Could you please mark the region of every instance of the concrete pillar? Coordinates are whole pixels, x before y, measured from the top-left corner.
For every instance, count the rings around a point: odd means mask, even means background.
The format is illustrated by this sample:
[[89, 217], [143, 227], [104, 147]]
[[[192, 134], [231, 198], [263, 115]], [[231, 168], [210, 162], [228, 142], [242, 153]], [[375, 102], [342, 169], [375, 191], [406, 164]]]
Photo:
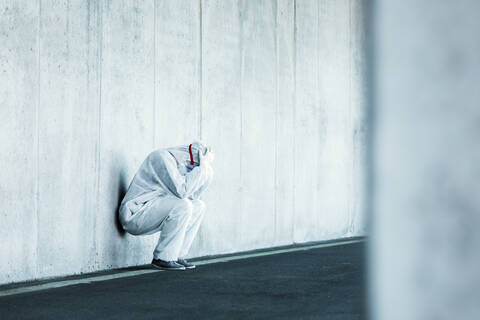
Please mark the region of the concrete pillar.
[[378, 1], [374, 6], [373, 94], [375, 123], [372, 149], [374, 164], [373, 206], [374, 210], [371, 253], [372, 313], [374, 319], [476, 319], [480, 313], [480, 169], [480, 89], [479, 85], [480, 65], [480, 2], [473, 0], [451, 1]]

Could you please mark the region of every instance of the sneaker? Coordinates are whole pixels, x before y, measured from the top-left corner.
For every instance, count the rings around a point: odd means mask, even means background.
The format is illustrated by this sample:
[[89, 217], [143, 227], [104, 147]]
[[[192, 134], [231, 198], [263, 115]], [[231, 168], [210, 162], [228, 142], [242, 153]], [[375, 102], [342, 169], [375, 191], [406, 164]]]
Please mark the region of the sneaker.
[[177, 263], [183, 266], [187, 269], [193, 269], [197, 267], [195, 265], [190, 263], [183, 259], [179, 259], [178, 258]]
[[165, 261], [158, 259], [153, 259], [151, 265], [152, 263], [152, 266], [158, 269], [165, 270], [183, 270], [187, 269], [182, 265], [174, 261]]

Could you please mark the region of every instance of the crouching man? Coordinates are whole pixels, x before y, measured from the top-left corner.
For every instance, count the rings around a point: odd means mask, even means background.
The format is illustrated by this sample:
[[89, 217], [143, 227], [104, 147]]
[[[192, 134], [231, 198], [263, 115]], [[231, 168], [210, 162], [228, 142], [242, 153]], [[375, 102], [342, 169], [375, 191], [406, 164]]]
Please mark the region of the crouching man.
[[157, 150], [149, 154], [134, 177], [122, 202], [119, 211], [119, 217], [124, 230], [133, 235], [146, 235], [160, 232], [160, 236], [153, 254], [152, 265], [157, 268], [167, 270], [179, 270], [192, 269], [196, 266], [187, 262], [185, 258], [195, 237], [202, 220], [205, 208], [204, 202], [198, 198], [211, 182], [213, 175], [211, 166], [214, 156], [210, 149], [197, 141], [189, 145]]

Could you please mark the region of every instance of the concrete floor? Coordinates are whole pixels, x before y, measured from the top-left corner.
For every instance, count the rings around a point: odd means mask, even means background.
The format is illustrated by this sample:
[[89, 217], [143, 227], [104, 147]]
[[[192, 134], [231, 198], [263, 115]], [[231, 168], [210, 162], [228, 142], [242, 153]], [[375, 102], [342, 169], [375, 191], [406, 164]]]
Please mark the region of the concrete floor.
[[277, 319], [365, 319], [365, 311], [364, 242], [345, 245], [300, 251], [199, 266], [196, 270], [183, 272], [159, 272], [132, 277], [72, 286], [4, 297], [0, 298], [0, 309], [1, 319], [157, 319], [163, 318], [220, 319], [270, 318]]

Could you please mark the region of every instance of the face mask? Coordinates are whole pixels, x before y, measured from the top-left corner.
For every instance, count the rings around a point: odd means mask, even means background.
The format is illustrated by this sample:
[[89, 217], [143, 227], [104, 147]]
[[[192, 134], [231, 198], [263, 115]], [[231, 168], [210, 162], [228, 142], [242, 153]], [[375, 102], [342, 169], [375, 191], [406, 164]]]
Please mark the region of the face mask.
[[190, 144], [188, 149], [189, 151], [189, 158], [190, 159], [186, 160], [186, 165], [185, 163], [188, 172], [192, 170], [194, 168], [200, 165], [194, 161], [193, 152], [195, 152], [196, 151], [192, 151], [192, 145]]

